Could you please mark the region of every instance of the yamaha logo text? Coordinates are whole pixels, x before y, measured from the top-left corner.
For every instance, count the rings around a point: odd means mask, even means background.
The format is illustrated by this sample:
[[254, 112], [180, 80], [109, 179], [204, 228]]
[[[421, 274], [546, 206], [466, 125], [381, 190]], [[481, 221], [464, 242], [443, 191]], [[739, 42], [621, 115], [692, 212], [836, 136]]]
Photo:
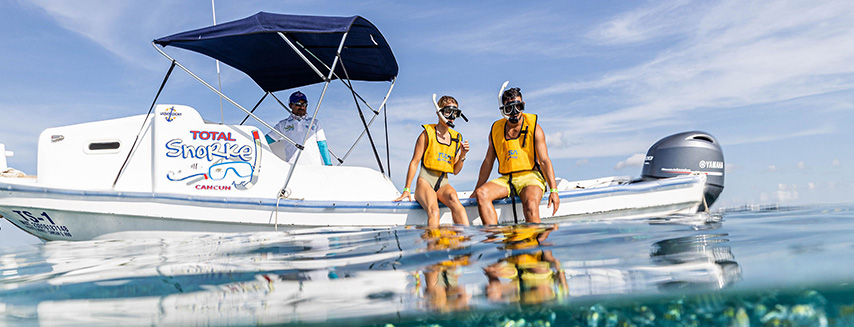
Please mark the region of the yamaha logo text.
[[699, 168], [703, 169], [707, 168], [714, 169], [723, 169], [725, 164], [721, 161], [709, 161], [701, 160], [699, 163]]

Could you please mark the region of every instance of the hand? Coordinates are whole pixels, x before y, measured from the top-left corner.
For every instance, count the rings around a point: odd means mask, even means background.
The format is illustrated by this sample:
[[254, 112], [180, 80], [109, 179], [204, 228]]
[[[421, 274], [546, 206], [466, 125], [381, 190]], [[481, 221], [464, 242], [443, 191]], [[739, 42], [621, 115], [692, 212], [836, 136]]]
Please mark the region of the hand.
[[557, 211], [560, 204], [560, 199], [557, 192], [551, 192], [549, 196], [549, 202], [547, 207], [552, 207], [552, 204], [554, 204], [553, 213], [552, 215], [555, 215]]
[[410, 192], [408, 191], [404, 191], [399, 197], [393, 200], [394, 202], [398, 202], [403, 200], [405, 198], [409, 201], [411, 202], [412, 201], [412, 197]]
[[468, 140], [466, 140], [462, 143], [462, 147], [461, 154], [463, 156], [468, 152], [470, 151], [470, 148]]

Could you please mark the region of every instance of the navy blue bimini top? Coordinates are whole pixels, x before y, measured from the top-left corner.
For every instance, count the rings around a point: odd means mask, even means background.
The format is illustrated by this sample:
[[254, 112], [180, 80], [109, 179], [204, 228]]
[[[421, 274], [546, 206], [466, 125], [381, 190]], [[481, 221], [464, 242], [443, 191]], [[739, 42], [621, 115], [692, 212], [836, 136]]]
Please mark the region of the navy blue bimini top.
[[344, 33], [348, 33], [341, 54], [342, 61], [336, 67], [335, 74], [352, 80], [371, 81], [390, 81], [398, 74], [398, 66], [389, 45], [376, 27], [367, 20], [359, 16], [343, 17], [305, 16], [277, 14], [260, 12], [247, 18], [176, 34], [154, 40], [155, 44], [182, 48], [200, 53], [221, 61], [247, 74], [265, 91], [272, 92], [318, 83], [324, 81], [277, 33], [282, 33], [292, 41], [305, 47], [315, 56], [305, 54], [325, 76], [329, 72], [317, 60], [321, 61], [327, 66], [331, 66]]

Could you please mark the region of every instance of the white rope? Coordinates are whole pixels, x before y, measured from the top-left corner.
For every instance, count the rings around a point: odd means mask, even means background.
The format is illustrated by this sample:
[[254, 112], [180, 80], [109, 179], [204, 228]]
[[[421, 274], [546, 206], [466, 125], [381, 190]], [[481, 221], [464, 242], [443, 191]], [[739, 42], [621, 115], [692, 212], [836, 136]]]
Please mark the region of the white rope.
[[705, 208], [705, 212], [710, 212], [710, 209], [708, 205], [704, 194], [702, 197], [704, 206]]
[[0, 172], [0, 176], [5, 177], [15, 177], [13, 178], [21, 177], [25, 177], [27, 176], [24, 172], [17, 170], [13, 168], [7, 168], [1, 171]]
[[281, 197], [278, 197], [277, 200], [275, 214], [275, 225], [274, 230], [277, 231], [278, 231], [278, 214], [279, 202], [281, 199]]

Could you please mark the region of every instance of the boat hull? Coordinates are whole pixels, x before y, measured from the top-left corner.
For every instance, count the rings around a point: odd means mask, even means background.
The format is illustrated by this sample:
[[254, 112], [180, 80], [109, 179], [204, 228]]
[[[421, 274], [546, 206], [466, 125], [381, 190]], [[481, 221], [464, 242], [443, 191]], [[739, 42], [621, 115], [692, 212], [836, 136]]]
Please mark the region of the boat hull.
[[[43, 240], [89, 240], [108, 234], [124, 232], [239, 232], [285, 230], [330, 226], [384, 227], [406, 225], [422, 225], [426, 223], [426, 213], [416, 202], [368, 201], [315, 201], [298, 199], [201, 197], [172, 194], [69, 190], [13, 183], [0, 180], [0, 214], [17, 227]], [[560, 191], [561, 204], [556, 214], [548, 207], [547, 196], [540, 203], [540, 212], [544, 223], [583, 219], [623, 219], [666, 216], [673, 214], [694, 214], [701, 203], [706, 176], [694, 175], [645, 182]], [[517, 200], [517, 216], [515, 220], [510, 199], [503, 199], [494, 202], [500, 223], [524, 222], [521, 205]], [[466, 193], [461, 193], [461, 201], [467, 212], [472, 224], [480, 224], [476, 200], [465, 197]], [[447, 207], [441, 206], [441, 223], [452, 223], [452, 217]]]

